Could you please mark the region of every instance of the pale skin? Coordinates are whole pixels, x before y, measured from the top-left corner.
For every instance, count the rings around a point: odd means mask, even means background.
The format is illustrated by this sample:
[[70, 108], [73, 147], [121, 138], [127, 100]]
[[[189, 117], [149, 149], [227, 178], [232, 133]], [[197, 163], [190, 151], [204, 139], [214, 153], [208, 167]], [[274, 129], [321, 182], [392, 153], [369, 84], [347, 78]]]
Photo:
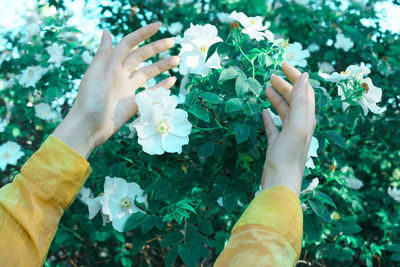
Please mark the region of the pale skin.
[[[113, 47], [111, 34], [104, 30], [100, 47], [81, 82], [78, 95], [69, 113], [52, 134], [87, 159], [95, 148], [104, 143], [130, 119], [136, 114], [138, 109], [135, 99], [135, 92], [150, 79], [178, 65], [180, 61], [179, 57], [175, 56], [159, 61], [136, 71], [138, 65], [157, 54], [171, 48], [174, 44], [174, 40], [170, 38], [159, 40], [137, 48], [140, 43], [149, 38], [157, 32], [162, 23], [154, 23], [139, 29], [123, 38], [118, 44]], [[266, 88], [266, 95], [281, 117], [283, 122], [283, 126], [281, 132], [276, 128], [268, 112], [263, 111], [263, 119], [268, 139], [268, 147], [262, 180], [262, 189], [273, 186], [280, 185], [286, 186], [299, 195], [308, 149], [315, 126], [315, 111], [314, 92], [308, 81], [308, 74], [301, 74], [298, 70], [284, 62], [282, 67], [285, 74], [294, 87], [288, 82], [277, 76], [271, 76], [271, 83], [277, 89], [284, 99], [271, 87]], [[170, 77], [159, 83], [149, 90], [161, 87], [168, 89], [176, 83], [176, 77]]]

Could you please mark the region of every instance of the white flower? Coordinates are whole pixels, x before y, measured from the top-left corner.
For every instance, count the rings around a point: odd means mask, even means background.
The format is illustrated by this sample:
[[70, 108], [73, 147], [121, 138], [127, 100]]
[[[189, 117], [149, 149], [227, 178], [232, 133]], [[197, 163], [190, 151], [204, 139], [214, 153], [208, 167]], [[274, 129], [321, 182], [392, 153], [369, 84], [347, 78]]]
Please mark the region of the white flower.
[[261, 16], [251, 17], [246, 16], [243, 12], [238, 12], [234, 11], [230, 14], [230, 18], [239, 22], [244, 28], [242, 31], [244, 34], [248, 34], [251, 39], [255, 39], [258, 41], [264, 40], [266, 37], [269, 41], [273, 41], [274, 37], [272, 33], [268, 29], [269, 25], [263, 25], [262, 22], [262, 18]]
[[182, 31], [183, 27], [182, 23], [178, 22], [173, 22], [175, 23], [171, 23], [167, 28], [168, 32], [172, 35], [176, 35], [180, 33]]
[[6, 169], [7, 165], [16, 165], [18, 160], [23, 156], [26, 155], [21, 150], [21, 149], [20, 145], [15, 142], [9, 141], [7, 141], [7, 142], [1, 145], [0, 146], [0, 169], [4, 171]]
[[55, 44], [52, 45], [45, 48], [50, 57], [48, 61], [48, 63], [55, 63], [53, 64], [57, 67], [60, 67], [61, 63], [66, 60], [63, 54], [64, 53], [64, 49], [61, 45]]
[[35, 110], [35, 116], [41, 119], [49, 121], [50, 120], [56, 119], [58, 117], [58, 113], [52, 109], [50, 105], [46, 103], [39, 103], [34, 106]]
[[32, 86], [32, 87], [36, 85], [36, 84], [48, 70], [47, 69], [40, 66], [30, 66], [25, 69], [24, 69], [19, 77], [19, 83], [24, 87], [28, 87]]
[[181, 57], [181, 61], [179, 70], [182, 75], [186, 75], [190, 73], [206, 76], [211, 68], [221, 68], [220, 63], [221, 60], [216, 52], [205, 62], [208, 50], [214, 43], [220, 42], [223, 40], [217, 35], [218, 31], [216, 27], [210, 24], [203, 25], [195, 25], [191, 24], [190, 28], [185, 31], [183, 37], [178, 36], [174, 39], [182, 46], [179, 56]]
[[123, 232], [125, 224], [131, 214], [138, 212], [144, 212], [135, 205], [135, 199], [138, 203], [142, 203], [147, 207], [147, 195], [143, 195], [143, 191], [138, 184], [134, 182], [128, 184], [124, 179], [115, 177], [113, 178], [107, 176], [105, 180], [104, 187], [104, 194], [100, 200], [102, 207], [102, 212], [107, 215], [108, 215], [112, 223], [113, 228], [120, 232]]
[[81, 56], [81, 58], [83, 61], [84, 62], [89, 65], [93, 59], [93, 55], [92, 57], [88, 51], [84, 51]]
[[[88, 206], [88, 210], [89, 214], [88, 217], [89, 219], [93, 219], [101, 209], [101, 203], [100, 201], [103, 196], [99, 196], [95, 198], [94, 199], [93, 194], [90, 188], [83, 187], [79, 193], [78, 195], [78, 199]], [[102, 213], [103, 220], [103, 224], [105, 224], [108, 222], [107, 217], [109, 217], [103, 214]]]
[[309, 149], [307, 157], [306, 167], [314, 169], [315, 167], [312, 157], [318, 157], [317, 152], [317, 151], [319, 147], [318, 139], [313, 136], [311, 140]]
[[348, 177], [345, 178], [347, 182], [349, 187], [354, 190], [358, 190], [363, 186], [363, 182], [360, 180], [354, 177], [352, 178], [346, 178]]
[[387, 193], [388, 191], [389, 196], [391, 196], [395, 201], [400, 202], [400, 190], [396, 187], [390, 188], [392, 187], [388, 187]]
[[361, 85], [362, 87], [365, 91], [362, 96], [360, 100], [358, 102], [362, 108], [364, 112], [364, 115], [367, 115], [369, 110], [373, 113], [378, 114], [382, 113], [387, 109], [378, 107], [376, 103], [380, 102], [381, 101], [382, 93], [382, 89], [373, 85], [372, 81], [370, 78], [366, 78], [361, 81]]
[[37, 36], [40, 34], [41, 28], [40, 30], [39, 20], [39, 16], [35, 11], [28, 16], [26, 18], [27, 23], [25, 26], [26, 33], [28, 41], [29, 40], [31, 40], [33, 36]]
[[329, 62], [322, 62], [320, 63], [318, 62], [319, 71], [323, 73], [330, 73], [334, 72], [335, 69], [334, 68]]
[[302, 45], [298, 42], [294, 42], [296, 43], [289, 44], [289, 46], [285, 52], [285, 57], [284, 61], [294, 66], [305, 67], [307, 64], [306, 57], [307, 59], [310, 55], [309, 51], [307, 49], [303, 50], [302, 49]]
[[307, 49], [310, 51], [308, 52], [315, 52], [319, 50], [321, 48], [315, 43], [311, 43], [313, 44], [309, 45]]
[[336, 49], [340, 49], [341, 48], [346, 52], [350, 50], [354, 45], [354, 42], [349, 38], [345, 37], [342, 33], [338, 33], [336, 36], [336, 41], [334, 45]]
[[342, 107], [344, 111], [351, 105], [349, 103], [342, 101], [346, 99], [346, 97], [344, 93], [343, 89], [340, 85], [336, 88], [338, 88], [338, 94], [341, 98], [342, 102]]
[[136, 96], [136, 101], [138, 105], [139, 113], [139, 117], [132, 123], [130, 127], [132, 131], [136, 130], [138, 135], [138, 143], [142, 145], [143, 151], [151, 155], [155, 154], [159, 155], [165, 152], [172, 153], [181, 153], [183, 145], [188, 144], [189, 140], [188, 136], [191, 132], [192, 126], [187, 118], [188, 116], [187, 112], [181, 109], [176, 109], [177, 101], [174, 97], [170, 96], [170, 91], [163, 88], [159, 88], [156, 90], [147, 90], [143, 91]]
[[361, 65], [352, 65], [348, 66], [346, 70], [339, 73], [338, 72], [334, 72], [330, 75], [322, 72], [323, 71], [319, 71], [319, 76], [330, 82], [339, 82], [344, 80], [357, 79], [362, 79], [362, 78], [370, 73], [370, 69], [363, 63], [359, 64]]
[[306, 189], [302, 190], [300, 194], [304, 195], [305, 194], [312, 192], [316, 189], [319, 183], [319, 179], [318, 178], [314, 178], [311, 183], [310, 183]]
[[279, 115], [276, 115], [274, 112], [273, 113], [269, 107], [267, 110], [270, 114], [276, 126], [282, 126], [282, 121]]
[[220, 12], [216, 13], [216, 15], [218, 19], [221, 23], [224, 23], [229, 24], [234, 22], [235, 21], [231, 18], [229, 13], [223, 12]]
[[6, 119], [0, 119], [0, 133], [5, 131], [5, 127], [8, 125], [9, 121]]

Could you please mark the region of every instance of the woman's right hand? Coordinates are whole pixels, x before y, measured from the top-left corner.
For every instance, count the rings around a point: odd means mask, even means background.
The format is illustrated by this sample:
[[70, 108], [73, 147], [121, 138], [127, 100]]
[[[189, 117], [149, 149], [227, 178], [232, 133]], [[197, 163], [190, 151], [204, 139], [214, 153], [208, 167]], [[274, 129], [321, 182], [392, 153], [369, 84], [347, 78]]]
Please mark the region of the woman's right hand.
[[271, 84], [278, 92], [271, 87], [266, 87], [265, 94], [271, 103], [278, 112], [282, 122], [282, 127], [281, 131], [278, 130], [268, 110], [264, 110], [262, 116], [268, 139], [268, 146], [261, 185], [262, 189], [274, 186], [281, 185], [285, 186], [289, 188], [299, 195], [301, 188], [301, 184], [308, 152], [313, 133], [316, 126], [315, 111], [315, 96], [314, 91], [309, 82], [309, 78], [308, 73], [302, 73], [288, 63], [283, 63], [282, 68], [285, 75], [291, 83], [276, 75], [271, 75]]

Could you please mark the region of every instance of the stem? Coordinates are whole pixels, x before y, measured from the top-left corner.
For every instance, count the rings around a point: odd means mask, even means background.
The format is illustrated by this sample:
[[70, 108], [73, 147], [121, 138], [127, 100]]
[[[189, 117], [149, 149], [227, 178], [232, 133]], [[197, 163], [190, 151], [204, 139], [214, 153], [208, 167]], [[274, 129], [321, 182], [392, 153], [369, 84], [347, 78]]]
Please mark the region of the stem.
[[213, 109], [207, 106], [204, 101], [202, 97], [198, 96], [198, 98], [201, 102], [202, 106], [204, 107], [212, 113], [212, 114], [219, 123], [222, 126], [226, 128], [228, 128], [228, 125], [221, 121], [219, 117], [216, 114]]
[[248, 57], [243, 51], [239, 45], [238, 46], [238, 47], [243, 56], [251, 63], [252, 67], [252, 73], [253, 71], [252, 77], [255, 78], [255, 69], [254, 62], [248, 58]]

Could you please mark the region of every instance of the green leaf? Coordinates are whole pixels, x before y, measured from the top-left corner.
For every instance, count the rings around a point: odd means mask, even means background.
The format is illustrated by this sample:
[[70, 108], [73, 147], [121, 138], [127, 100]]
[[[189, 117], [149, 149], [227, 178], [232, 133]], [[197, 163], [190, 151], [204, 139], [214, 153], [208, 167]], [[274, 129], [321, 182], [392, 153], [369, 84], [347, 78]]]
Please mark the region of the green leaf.
[[343, 148], [346, 148], [346, 144], [345, 140], [340, 133], [334, 130], [328, 130], [326, 133], [328, 138], [332, 141], [339, 146]]
[[200, 231], [207, 235], [209, 235], [213, 234], [214, 230], [210, 222], [206, 221], [203, 221], [198, 224], [198, 226]]
[[259, 96], [262, 90], [262, 86], [261, 85], [256, 79], [252, 78], [248, 78], [247, 80], [248, 86], [249, 84], [249, 89], [257, 96]]
[[245, 79], [241, 77], [237, 77], [235, 85], [235, 88], [237, 96], [239, 97], [246, 93], [249, 89], [249, 84]]
[[330, 215], [327, 209], [319, 200], [315, 199], [311, 200], [310, 198], [308, 201], [308, 202], [315, 214], [323, 220], [327, 222], [331, 222], [332, 221], [330, 217]]
[[176, 244], [169, 249], [167, 254], [165, 258], [165, 263], [166, 267], [172, 267], [176, 260], [178, 252], [177, 250], [178, 248], [178, 244]]
[[141, 229], [143, 233], [145, 233], [151, 230], [154, 226], [154, 216], [146, 216], [143, 221], [141, 225]]
[[250, 130], [248, 126], [244, 124], [237, 124], [234, 130], [235, 137], [237, 144], [243, 143], [243, 142], [247, 141], [248, 138], [250, 134]]
[[393, 261], [400, 262], [400, 253], [396, 253], [392, 255], [390, 259]]
[[225, 81], [234, 79], [238, 77], [239, 76], [243, 76], [243, 72], [241, 72], [238, 68], [230, 67], [226, 69], [223, 69], [219, 78], [219, 83], [221, 83]]
[[228, 113], [236, 111], [242, 110], [244, 106], [244, 103], [238, 98], [231, 98], [233, 99], [229, 99], [225, 104], [225, 112]]
[[304, 216], [304, 231], [305, 233], [312, 241], [319, 242], [321, 238], [322, 227], [321, 220], [314, 214], [311, 214]]
[[204, 121], [208, 123], [209, 121], [210, 123], [210, 118], [208, 114], [208, 110], [200, 104], [194, 104], [188, 111], [193, 114], [193, 115], [199, 119]]
[[143, 221], [147, 215], [143, 213], [139, 212], [135, 212], [137, 213], [133, 213], [128, 219], [125, 225], [124, 230], [125, 232], [130, 231], [136, 228], [140, 225], [141, 225]]
[[215, 94], [210, 92], [203, 92], [199, 94], [199, 97], [203, 98], [203, 100], [212, 104], [217, 104], [221, 102], [222, 100], [222, 98]]
[[199, 262], [200, 256], [200, 250], [198, 246], [192, 242], [186, 242], [188, 243], [178, 245], [178, 253], [183, 262], [189, 266], [190, 267], [196, 267], [198, 260]]
[[182, 233], [178, 231], [179, 232], [175, 232], [169, 233], [161, 240], [161, 246], [165, 248], [166, 247], [172, 246], [172, 245], [176, 244], [181, 241], [184, 237]]
[[325, 203], [335, 208], [335, 209], [337, 208], [334, 202], [327, 194], [317, 191], [314, 194], [315, 198], [317, 198], [320, 202]]
[[207, 55], [205, 61], [206, 63], [208, 59], [216, 52], [218, 48], [223, 42], [217, 42], [210, 46], [207, 52]]
[[214, 152], [214, 142], [207, 142], [203, 144], [202, 144], [199, 149], [198, 155], [200, 159], [205, 159], [211, 156]]

